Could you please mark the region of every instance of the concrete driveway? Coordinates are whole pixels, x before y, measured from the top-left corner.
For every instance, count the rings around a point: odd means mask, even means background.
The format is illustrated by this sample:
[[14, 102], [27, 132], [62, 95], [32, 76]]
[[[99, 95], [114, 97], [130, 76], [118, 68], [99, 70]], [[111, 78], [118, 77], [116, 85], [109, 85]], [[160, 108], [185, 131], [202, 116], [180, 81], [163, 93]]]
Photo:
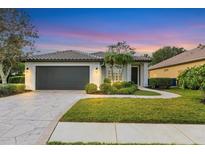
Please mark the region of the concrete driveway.
[[0, 144], [45, 144], [49, 136], [52, 132], [60, 117], [77, 101], [82, 98], [86, 97], [85, 91], [38, 91], [34, 92], [30, 92], [13, 96], [2, 98], [0, 98]]

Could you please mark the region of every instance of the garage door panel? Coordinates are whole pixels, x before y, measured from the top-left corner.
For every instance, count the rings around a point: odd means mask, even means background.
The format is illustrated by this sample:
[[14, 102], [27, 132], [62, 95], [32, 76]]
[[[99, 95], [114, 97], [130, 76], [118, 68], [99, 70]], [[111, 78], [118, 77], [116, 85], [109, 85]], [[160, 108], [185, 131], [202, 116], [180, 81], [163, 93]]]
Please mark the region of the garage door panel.
[[89, 67], [87, 66], [40, 66], [36, 67], [36, 89], [43, 90], [43, 89], [48, 90], [72, 90], [79, 90], [84, 89], [84, 87], [88, 82], [89, 84]]

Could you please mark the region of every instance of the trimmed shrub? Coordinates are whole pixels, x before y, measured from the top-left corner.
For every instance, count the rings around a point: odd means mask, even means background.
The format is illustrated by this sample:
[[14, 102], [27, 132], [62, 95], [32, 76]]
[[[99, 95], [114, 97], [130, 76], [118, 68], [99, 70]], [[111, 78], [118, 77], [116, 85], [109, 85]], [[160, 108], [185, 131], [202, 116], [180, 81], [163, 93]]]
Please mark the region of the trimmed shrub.
[[177, 79], [177, 83], [179, 87], [185, 89], [185, 88], [195, 90], [199, 89], [203, 89], [203, 84], [201, 84], [205, 82], [205, 65], [201, 65], [203, 66], [189, 68], [184, 71], [179, 75]]
[[112, 87], [110, 83], [104, 83], [100, 85], [100, 91], [104, 94], [111, 94], [112, 92]]
[[172, 79], [170, 78], [150, 78], [149, 81], [149, 86], [152, 88], [167, 89], [172, 85]]
[[111, 89], [111, 93], [109, 94], [118, 94], [118, 89], [117, 88], [112, 86]]
[[130, 94], [132, 94], [136, 91], [138, 90], [138, 86], [137, 85], [133, 85], [129, 88]]
[[11, 83], [25, 83], [25, 77], [23, 76], [11, 76], [13, 77], [9, 77], [8, 82]]
[[114, 87], [118, 89], [130, 87], [135, 84], [131, 83], [133, 82], [128, 82], [125, 81], [121, 82], [115, 82], [111, 85]]
[[23, 84], [1, 84], [0, 87], [0, 96], [8, 96], [14, 94], [21, 93], [25, 91], [25, 85]]
[[132, 94], [137, 90], [137, 86], [133, 85], [131, 86], [126, 88], [122, 88], [117, 91], [118, 94]]
[[123, 87], [123, 83], [121, 82], [115, 82], [111, 85], [114, 87], [118, 89], [124, 88]]
[[105, 78], [104, 81], [104, 83], [110, 83], [111, 85], [111, 80], [109, 78]]
[[98, 92], [97, 91], [97, 85], [96, 85], [92, 83], [88, 83], [85, 87], [85, 90], [87, 94], [90, 94]]
[[184, 71], [178, 76], [177, 81], [179, 87], [185, 89], [199, 90], [198, 89], [202, 90], [203, 94], [201, 101], [201, 102], [205, 104], [205, 64], [197, 67], [195, 67], [189, 68]]
[[100, 85], [100, 91], [104, 94], [132, 94], [138, 89], [137, 85], [136, 85], [131, 82], [127, 82], [123, 81], [124, 82], [115, 82], [111, 85], [110, 83], [104, 83]]

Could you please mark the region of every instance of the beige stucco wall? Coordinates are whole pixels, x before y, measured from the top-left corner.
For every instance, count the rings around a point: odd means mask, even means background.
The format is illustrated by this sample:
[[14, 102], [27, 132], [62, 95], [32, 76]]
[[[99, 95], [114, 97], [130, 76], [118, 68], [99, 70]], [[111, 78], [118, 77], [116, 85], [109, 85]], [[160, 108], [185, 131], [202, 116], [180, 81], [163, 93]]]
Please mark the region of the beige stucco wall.
[[190, 68], [195, 66], [199, 66], [205, 64], [205, 60], [200, 60], [202, 61], [197, 61], [184, 64], [180, 64], [180, 65], [173, 66], [162, 68], [157, 69], [153, 70], [150, 70], [149, 73], [149, 77], [151, 78], [164, 77], [173, 78], [177, 78], [178, 75], [183, 71], [188, 68]]
[[[90, 73], [90, 81], [88, 82], [96, 84], [99, 88], [99, 86], [101, 83], [101, 67], [99, 62], [60, 62], [62, 63], [56, 62], [26, 62], [25, 65], [26, 70], [25, 71], [25, 81], [26, 89], [29, 90], [36, 90], [36, 66], [89, 66], [90, 70], [89, 75]], [[95, 69], [98, 68], [98, 70]]]

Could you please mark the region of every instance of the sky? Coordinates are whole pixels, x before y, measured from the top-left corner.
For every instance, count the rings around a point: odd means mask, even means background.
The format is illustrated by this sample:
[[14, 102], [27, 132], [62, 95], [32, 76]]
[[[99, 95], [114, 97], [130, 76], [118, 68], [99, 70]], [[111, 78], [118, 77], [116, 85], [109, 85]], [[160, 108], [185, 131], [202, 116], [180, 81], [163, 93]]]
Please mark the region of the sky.
[[140, 54], [149, 53], [149, 54], [165, 46], [170, 46], [183, 47], [186, 49], [191, 49], [196, 47], [199, 43], [203, 44], [205, 40], [205, 9], [24, 9], [31, 16], [31, 22], [35, 25], [39, 32], [39, 39], [36, 40], [36, 49], [42, 53], [65, 50], [79, 50], [87, 52], [100, 51], [106, 51], [108, 45], [112, 45], [120, 41], [125, 41]]

